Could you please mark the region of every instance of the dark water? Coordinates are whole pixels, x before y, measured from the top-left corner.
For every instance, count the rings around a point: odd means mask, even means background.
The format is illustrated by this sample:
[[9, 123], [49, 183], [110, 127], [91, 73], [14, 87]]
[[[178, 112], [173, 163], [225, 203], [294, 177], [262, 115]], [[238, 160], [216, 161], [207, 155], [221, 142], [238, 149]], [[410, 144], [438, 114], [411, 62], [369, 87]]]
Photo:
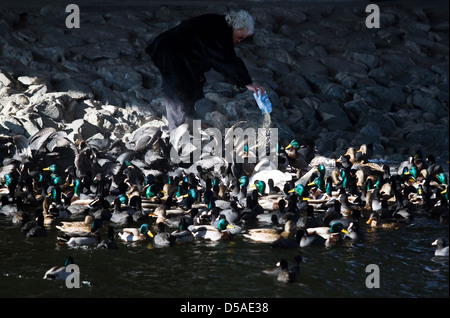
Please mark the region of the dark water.
[[[441, 224], [424, 216], [418, 216], [411, 227], [394, 230], [376, 229], [365, 229], [366, 239], [358, 244], [344, 242], [329, 248], [313, 247], [302, 249], [278, 249], [237, 236], [232, 240], [215, 243], [203, 240], [167, 248], [155, 248], [151, 242], [127, 244], [118, 241], [119, 250], [97, 250], [92, 247], [84, 248], [71, 248], [57, 243], [57, 230], [50, 228], [48, 237], [26, 239], [19, 227], [4, 219], [0, 219], [0, 297], [99, 297], [204, 298], [227, 297], [242, 298], [353, 297], [449, 297], [449, 258], [434, 258], [434, 247], [430, 244], [438, 237], [449, 238], [449, 224]], [[67, 288], [64, 282], [43, 280], [43, 275], [51, 266], [62, 265], [67, 255], [72, 255], [80, 269], [81, 288]], [[282, 256], [292, 263], [293, 256], [301, 254], [304, 259], [297, 283], [287, 284], [277, 282], [275, 278], [262, 273], [263, 268], [272, 267]], [[380, 288], [366, 288], [366, 267], [369, 263], [378, 265], [380, 274]]]

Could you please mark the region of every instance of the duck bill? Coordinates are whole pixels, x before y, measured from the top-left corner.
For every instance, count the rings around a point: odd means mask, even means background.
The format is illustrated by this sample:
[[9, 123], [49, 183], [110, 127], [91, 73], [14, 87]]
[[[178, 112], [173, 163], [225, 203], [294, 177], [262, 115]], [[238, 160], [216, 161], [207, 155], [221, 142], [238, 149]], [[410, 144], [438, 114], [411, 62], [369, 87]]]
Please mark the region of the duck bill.
[[288, 191], [288, 193], [292, 193], [296, 190], [294, 189], [292, 189]]
[[150, 230], [149, 232], [148, 230], [147, 235], [153, 238], [154, 236], [154, 235]]
[[234, 225], [233, 227], [230, 223], [229, 225], [228, 223], [227, 228], [234, 229]]
[[310, 183], [306, 185], [311, 186], [315, 185], [315, 182], [310, 182]]
[[342, 229], [341, 232], [347, 234], [348, 236], [349, 232], [345, 229]]
[[372, 218], [369, 218], [366, 222], [366, 224], [370, 224], [372, 222]]
[[286, 148], [286, 150], [291, 148], [292, 146], [292, 144], [288, 144], [290, 145], [286, 146], [285, 150]]

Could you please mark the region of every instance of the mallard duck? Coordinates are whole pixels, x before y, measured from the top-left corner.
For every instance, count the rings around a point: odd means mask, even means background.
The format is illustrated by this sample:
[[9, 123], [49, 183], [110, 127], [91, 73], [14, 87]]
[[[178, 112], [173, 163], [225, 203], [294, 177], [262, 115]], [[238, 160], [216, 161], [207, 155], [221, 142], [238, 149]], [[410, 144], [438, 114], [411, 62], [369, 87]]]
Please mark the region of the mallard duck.
[[288, 264], [287, 260], [283, 258], [283, 259], [280, 260], [279, 265], [281, 270], [279, 274], [277, 276], [277, 281], [285, 283], [292, 283], [297, 281], [297, 274], [294, 272], [289, 270]]
[[228, 222], [231, 224], [237, 223], [240, 220], [241, 216], [241, 212], [238, 208], [237, 203], [234, 201], [232, 201], [230, 207], [230, 209], [222, 210], [221, 210], [219, 214], [222, 215], [224, 215]]
[[62, 220], [61, 225], [57, 225], [56, 228], [64, 232], [89, 232], [91, 229], [94, 218], [90, 215], [86, 215], [84, 221], [71, 221], [73, 222], [63, 221]]
[[309, 236], [313, 233], [315, 233], [323, 237], [326, 241], [325, 240], [325, 245], [328, 246], [332, 244], [341, 240], [343, 234], [349, 234], [348, 232], [340, 222], [333, 222], [330, 227], [325, 227], [307, 228], [306, 230]]
[[150, 230], [149, 225], [145, 223], [140, 226], [140, 228], [123, 228], [121, 232], [118, 233], [118, 235], [123, 241], [128, 242], [144, 241], [148, 239], [148, 237], [154, 237], [154, 235]]
[[[296, 274], [300, 274], [300, 265], [303, 261], [303, 259], [301, 255], [298, 255], [294, 257], [294, 262], [296, 263], [292, 266], [291, 266], [288, 268], [290, 272], [292, 272]], [[280, 262], [278, 262], [274, 268], [268, 268], [263, 270], [262, 272], [265, 274], [276, 276], [278, 276], [281, 271]]]
[[107, 239], [104, 240], [100, 242], [97, 246], [98, 249], [106, 249], [117, 250], [118, 248], [117, 244], [114, 237], [114, 229], [111, 225], [110, 227], [109, 225], [107, 235]]
[[154, 242], [155, 246], [162, 247], [173, 246], [175, 242], [175, 237], [171, 237], [171, 233], [165, 231], [165, 227], [163, 222], [158, 222], [157, 225], [158, 230], [156, 235], [154, 237]]
[[300, 228], [312, 228], [321, 226], [322, 225], [318, 223], [320, 222], [315, 218], [314, 212], [314, 208], [312, 205], [308, 205], [306, 209], [306, 215], [302, 217], [300, 217], [297, 221], [296, 226]]
[[278, 220], [282, 219], [285, 214], [286, 210], [285, 209], [286, 205], [286, 201], [284, 199], [280, 199], [278, 202], [278, 209], [270, 212], [265, 212], [261, 214], [256, 215], [256, 219], [260, 222], [268, 224], [273, 224], [274, 216], [278, 223]]
[[177, 230], [171, 233], [171, 237], [175, 239], [175, 244], [180, 244], [184, 243], [191, 242], [195, 239], [191, 231], [187, 230], [189, 225], [186, 217], [184, 217], [179, 221], [179, 226]]
[[209, 225], [194, 225], [187, 227], [193, 234], [194, 238], [199, 238], [208, 239], [214, 241], [225, 239], [231, 239], [232, 235], [228, 228], [233, 228], [232, 224], [229, 224], [224, 216], [219, 216], [219, 220], [217, 226]]
[[174, 228], [178, 227], [180, 219], [190, 212], [183, 209], [173, 209], [167, 210], [165, 206], [161, 205], [156, 208], [149, 215], [149, 217], [157, 217], [153, 224], [163, 223], [169, 227]]
[[395, 229], [397, 229], [400, 227], [400, 223], [398, 219], [390, 218], [381, 218], [379, 214], [375, 212], [372, 212], [369, 217], [369, 219], [365, 222], [372, 228]]
[[349, 231], [347, 232], [349, 233], [344, 235], [344, 240], [357, 241], [364, 239], [364, 235], [360, 228], [359, 223], [357, 220], [355, 220], [351, 222], [350, 223], [346, 230]]
[[[19, 202], [19, 207], [17, 204], [17, 199], [20, 197], [16, 197], [15, 202], [9, 200], [8, 196], [6, 195], [2, 195], [1, 198], [0, 215], [3, 215], [7, 217], [11, 217], [16, 214], [21, 207], [20, 206], [20, 205], [22, 201]], [[21, 199], [22, 198], [18, 199], [21, 200]]]
[[437, 247], [436, 248], [434, 255], [436, 256], [440, 256], [447, 257], [449, 256], [449, 247], [448, 247], [444, 238], [437, 238], [432, 244], [432, 245]]
[[81, 180], [77, 178], [76, 178], [71, 185], [72, 186], [73, 186], [74, 191], [73, 195], [70, 200], [70, 205], [81, 205], [86, 206], [92, 203], [94, 199], [93, 195], [88, 195], [84, 194], [81, 192], [82, 184]]
[[267, 186], [271, 178], [271, 184], [273, 181], [273, 187], [283, 188], [284, 184], [292, 180], [292, 176], [288, 173], [283, 172], [279, 170], [264, 170], [252, 175], [249, 179], [247, 191], [251, 191], [255, 186], [259, 192], [262, 196], [271, 194], [270, 192], [271, 188]]
[[127, 203], [127, 197], [124, 195], [119, 195], [118, 197], [114, 199], [114, 210], [109, 221], [120, 225], [129, 224], [132, 220], [132, 216], [136, 210], [132, 209], [128, 209], [126, 204], [124, 208], [122, 208], [122, 204]]
[[248, 229], [246, 233], [243, 233], [243, 236], [257, 242], [268, 243], [272, 243], [281, 238], [292, 238], [294, 234], [293, 232], [296, 227], [294, 221], [288, 220], [285, 225], [283, 232], [278, 229], [270, 228], [260, 228]]
[[94, 219], [91, 226], [89, 231], [64, 232], [62, 235], [57, 237], [59, 242], [65, 243], [70, 247], [80, 247], [94, 244], [98, 245], [100, 241], [100, 230], [104, 224], [100, 220]]
[[42, 237], [47, 236], [47, 231], [44, 226], [44, 217], [41, 209], [37, 210], [36, 211], [36, 223], [31, 228], [27, 230], [26, 234], [26, 238]]
[[309, 233], [306, 229], [302, 228], [301, 228], [297, 231], [296, 236], [296, 241], [298, 242], [298, 246], [301, 248], [313, 246], [326, 246], [327, 241], [324, 237], [320, 235], [315, 232]]
[[374, 154], [374, 145], [371, 143], [367, 144], [361, 144], [355, 155], [355, 160], [358, 162], [364, 163], [368, 163], [371, 158], [372, 160], [372, 158]]
[[43, 279], [54, 280], [65, 280], [74, 272], [70, 271], [66, 271], [67, 266], [73, 264], [75, 264], [74, 259], [70, 256], [65, 259], [64, 264], [63, 266], [54, 266], [47, 271], [44, 275]]
[[314, 150], [309, 147], [310, 146], [305, 147], [301, 147], [299, 142], [296, 140], [292, 140], [289, 145], [284, 148], [288, 156], [289, 164], [292, 167], [301, 170], [307, 169], [309, 163], [314, 156]]

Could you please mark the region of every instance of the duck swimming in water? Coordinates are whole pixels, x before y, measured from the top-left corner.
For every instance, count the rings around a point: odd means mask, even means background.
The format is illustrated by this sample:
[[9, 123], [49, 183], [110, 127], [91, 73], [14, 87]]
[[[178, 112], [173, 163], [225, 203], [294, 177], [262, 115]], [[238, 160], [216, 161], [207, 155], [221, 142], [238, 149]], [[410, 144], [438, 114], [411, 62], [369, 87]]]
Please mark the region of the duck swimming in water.
[[67, 280], [65, 279], [74, 273], [71, 271], [66, 270], [68, 265], [75, 264], [74, 259], [70, 256], [66, 258], [64, 262], [64, 266], [54, 266], [47, 271], [44, 275], [43, 279], [54, 280]]
[[208, 239], [214, 241], [218, 241], [224, 239], [231, 239], [232, 235], [228, 228], [233, 228], [233, 226], [229, 224], [224, 215], [219, 216], [219, 220], [217, 226], [209, 225], [194, 225], [187, 227], [193, 234], [194, 238], [199, 238]]
[[432, 245], [437, 247], [436, 248], [434, 255], [437, 256], [449, 257], [449, 245], [448, 247], [444, 238], [437, 238], [432, 244]]

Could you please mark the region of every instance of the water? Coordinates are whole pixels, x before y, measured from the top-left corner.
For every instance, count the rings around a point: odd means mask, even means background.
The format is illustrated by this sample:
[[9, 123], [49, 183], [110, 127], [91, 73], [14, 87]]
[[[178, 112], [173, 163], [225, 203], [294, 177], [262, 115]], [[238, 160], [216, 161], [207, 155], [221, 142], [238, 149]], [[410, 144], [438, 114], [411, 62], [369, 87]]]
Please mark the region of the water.
[[[119, 242], [119, 250], [97, 250], [92, 247], [75, 249], [59, 244], [56, 239], [57, 230], [52, 227], [47, 237], [26, 239], [18, 226], [4, 219], [0, 219], [0, 297], [119, 297], [184, 298], [248, 298], [359, 297], [448, 297], [449, 273], [448, 258], [435, 258], [432, 243], [438, 236], [448, 238], [448, 224], [441, 224], [424, 216], [418, 216], [411, 227], [394, 230], [375, 229], [365, 229], [366, 240], [356, 244], [345, 242], [329, 248], [278, 249], [237, 236], [233, 240], [217, 242], [199, 241], [167, 248], [156, 248], [151, 242], [130, 244]], [[72, 256], [80, 269], [81, 288], [68, 289], [63, 281], [49, 281], [43, 279], [43, 275], [51, 266], [62, 265], [67, 255]], [[301, 272], [296, 283], [288, 284], [277, 282], [275, 278], [261, 272], [264, 268], [273, 267], [283, 256], [291, 263], [296, 254], [301, 254], [305, 260], [301, 265]], [[367, 289], [365, 281], [368, 275], [365, 270], [368, 264], [377, 264], [380, 270], [380, 288]]]

